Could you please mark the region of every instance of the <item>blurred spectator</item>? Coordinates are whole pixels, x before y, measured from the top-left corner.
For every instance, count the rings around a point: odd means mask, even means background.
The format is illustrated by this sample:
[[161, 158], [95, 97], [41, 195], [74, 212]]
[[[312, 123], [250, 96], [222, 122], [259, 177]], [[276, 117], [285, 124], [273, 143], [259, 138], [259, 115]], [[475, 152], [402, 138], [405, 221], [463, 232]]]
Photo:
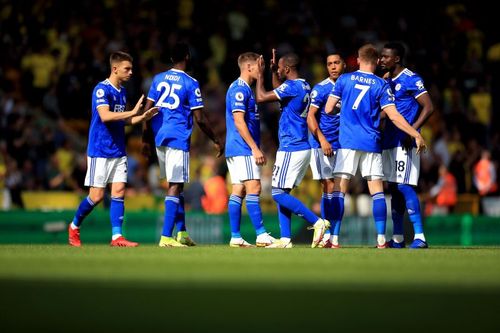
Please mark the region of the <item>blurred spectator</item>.
[[478, 192], [482, 196], [484, 196], [495, 193], [497, 191], [497, 187], [496, 178], [497, 172], [494, 164], [491, 160], [491, 155], [489, 151], [483, 150], [481, 155], [481, 159], [475, 164], [473, 172], [474, 176], [473, 177], [474, 184]]
[[454, 176], [450, 173], [445, 165], [441, 165], [439, 169], [439, 178], [437, 184], [431, 188], [430, 192], [431, 202], [427, 204], [426, 208], [428, 215], [438, 213], [448, 213], [452, 211], [457, 202], [457, 191], [456, 180]]
[[228, 192], [226, 182], [227, 167], [225, 163], [221, 163], [218, 168], [217, 173], [213, 176], [205, 181], [204, 186], [205, 196], [203, 196], [201, 200], [202, 206], [206, 213], [211, 214], [221, 214], [226, 212], [228, 203]]
[[193, 178], [190, 182], [186, 187], [184, 191], [185, 205], [186, 211], [203, 211], [202, 201], [202, 197], [206, 195], [203, 184], [200, 179], [201, 175], [201, 167], [197, 167]]

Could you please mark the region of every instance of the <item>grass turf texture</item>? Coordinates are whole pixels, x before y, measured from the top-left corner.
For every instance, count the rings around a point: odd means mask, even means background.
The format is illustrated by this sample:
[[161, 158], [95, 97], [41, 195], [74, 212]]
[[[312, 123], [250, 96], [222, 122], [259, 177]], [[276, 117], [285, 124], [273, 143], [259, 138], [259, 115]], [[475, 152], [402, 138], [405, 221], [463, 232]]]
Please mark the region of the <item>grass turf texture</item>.
[[136, 248], [111, 248], [105, 245], [89, 245], [79, 249], [61, 245], [0, 245], [0, 325], [2, 332], [38, 331], [63, 332], [290, 332], [336, 331], [361, 332], [388, 330], [408, 331], [499, 331], [500, 287], [500, 248], [434, 248], [426, 250], [355, 248], [343, 248], [338, 250], [298, 247], [291, 249], [234, 249], [227, 246], [208, 246], [178, 249], [170, 249], [147, 246]]

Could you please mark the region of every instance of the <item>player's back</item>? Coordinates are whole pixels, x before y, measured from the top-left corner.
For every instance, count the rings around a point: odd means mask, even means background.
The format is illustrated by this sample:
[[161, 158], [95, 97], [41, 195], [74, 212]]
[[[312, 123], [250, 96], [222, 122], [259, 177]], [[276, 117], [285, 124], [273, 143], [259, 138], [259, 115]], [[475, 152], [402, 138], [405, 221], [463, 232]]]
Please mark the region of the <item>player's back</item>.
[[248, 83], [239, 78], [231, 84], [226, 94], [226, 136], [225, 157], [241, 156], [252, 156], [252, 151], [248, 145], [241, 136], [234, 122], [234, 112], [243, 112], [245, 121], [249, 131], [253, 139], [258, 146], [260, 146], [260, 120], [257, 106], [253, 92]]
[[[328, 78], [314, 86], [311, 92], [311, 101], [310, 105], [319, 108], [315, 115], [319, 128], [329, 143], [332, 144], [333, 149], [338, 149], [339, 147], [338, 139], [339, 129], [340, 115], [337, 111], [332, 114], [327, 114], [325, 111], [326, 102], [334, 86], [334, 82], [329, 78]], [[309, 142], [312, 148], [320, 148], [321, 146], [317, 138], [310, 134], [309, 137]], [[341, 103], [339, 100], [339, 106]]]
[[155, 106], [159, 106], [159, 114], [152, 118], [152, 128], [155, 135], [155, 142], [157, 146], [166, 146], [186, 151], [189, 151], [193, 122], [192, 111], [203, 106], [200, 88], [198, 82], [193, 78], [181, 70], [171, 69], [155, 76], [148, 95], [148, 99], [155, 102]]
[[97, 107], [108, 105], [110, 112], [124, 112], [126, 107], [126, 90], [122, 87], [114, 87], [108, 79], [96, 84], [92, 94], [92, 113], [89, 131], [87, 154], [91, 157], [115, 158], [125, 156], [125, 123], [123, 120], [104, 123], [100, 118]]
[[[406, 68], [405, 68], [396, 77], [388, 79], [388, 82], [394, 94], [396, 108], [407, 121], [409, 124], [413, 124], [420, 114], [421, 108], [417, 100], [418, 97], [427, 92], [424, 85], [423, 81], [420, 76]], [[383, 148], [388, 149], [400, 146], [402, 141], [407, 135], [399, 129], [391, 122], [387, 122], [384, 130], [383, 139]]]
[[286, 80], [284, 83], [274, 90], [280, 101], [281, 107], [281, 115], [279, 123], [279, 151], [297, 151], [310, 149], [308, 138], [307, 115], [309, 107], [311, 87], [304, 79], [296, 79], [294, 80]]
[[345, 148], [370, 152], [381, 152], [381, 136], [379, 128], [380, 122], [380, 110], [386, 106], [394, 104], [394, 99], [389, 86], [385, 81], [374, 74], [357, 70], [358, 71], [341, 75], [336, 82], [332, 95], [341, 99], [342, 101], [340, 123], [340, 129], [339, 140], [341, 148]]

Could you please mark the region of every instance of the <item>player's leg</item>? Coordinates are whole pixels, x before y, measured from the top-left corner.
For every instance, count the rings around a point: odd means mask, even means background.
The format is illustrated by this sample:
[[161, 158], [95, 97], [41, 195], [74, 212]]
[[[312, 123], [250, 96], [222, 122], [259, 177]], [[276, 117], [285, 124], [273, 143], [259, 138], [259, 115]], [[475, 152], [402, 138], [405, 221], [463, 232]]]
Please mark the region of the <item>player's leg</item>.
[[231, 179], [232, 187], [228, 202], [228, 211], [231, 234], [230, 247], [251, 247], [252, 245], [243, 239], [240, 232], [242, 210], [242, 201], [246, 194], [245, 187], [241, 179], [248, 179], [249, 167], [246, 163], [246, 156], [236, 156], [227, 158], [226, 161]]
[[332, 237], [332, 245], [338, 247], [339, 245], [339, 233], [344, 213], [344, 199], [349, 187], [350, 180], [355, 174], [359, 165], [360, 154], [354, 150], [348, 149], [340, 149], [336, 152], [334, 172], [333, 170], [334, 180], [331, 203], [332, 207], [332, 221], [331, 222], [334, 226], [334, 237]]
[[179, 243], [173, 236], [173, 229], [179, 212], [180, 200], [179, 196], [183, 189], [183, 183], [189, 181], [189, 153], [184, 151], [167, 147], [156, 147], [160, 169], [160, 179], [165, 178], [168, 182], [167, 194], [165, 197], [165, 207], [163, 227], [159, 247], [186, 247], [187, 245]]
[[393, 234], [392, 238], [389, 242], [389, 246], [393, 248], [401, 248], [405, 247], [404, 238], [404, 230], [403, 225], [405, 209], [405, 199], [403, 195], [399, 190], [397, 184], [389, 182], [389, 191], [391, 194], [391, 213], [393, 225]]
[[289, 194], [290, 190], [299, 184], [304, 176], [310, 161], [310, 150], [304, 150], [302, 151], [288, 152], [278, 151], [275, 164], [273, 170], [272, 189], [272, 196], [275, 202], [297, 215], [302, 217], [313, 226], [309, 228], [315, 230], [313, 242], [314, 248], [321, 240], [325, 231], [331, 224], [327, 221], [317, 216], [299, 200]]
[[138, 243], [129, 241], [124, 238], [122, 232], [122, 228], [124, 217], [124, 201], [127, 178], [127, 158], [125, 157], [120, 158], [110, 159], [109, 164], [110, 162], [110, 173], [107, 181], [111, 183], [110, 219], [112, 227], [112, 237], [111, 246], [126, 247], [134, 247], [139, 245]]
[[259, 247], [264, 247], [273, 243], [274, 238], [270, 236], [265, 227], [263, 220], [262, 212], [260, 204], [261, 184], [259, 174], [259, 179], [254, 179], [246, 180], [244, 183], [246, 190], [246, 198], [245, 196], [247, 210], [248, 214], [256, 232], [256, 245]]
[[418, 182], [420, 167], [420, 155], [416, 154], [416, 148], [414, 148], [408, 152], [404, 151], [402, 148], [398, 148], [397, 157], [398, 169], [403, 176], [397, 187], [404, 197], [405, 202], [410, 221], [412, 222], [415, 234], [413, 243], [410, 246], [410, 248], [428, 248], [424, 234], [419, 199], [415, 190], [415, 186], [417, 186]]
[[78, 247], [81, 246], [80, 233], [80, 227], [83, 221], [90, 213], [96, 205], [100, 203], [103, 199], [107, 182], [105, 182], [106, 170], [106, 159], [102, 158], [95, 158], [87, 157], [87, 164], [88, 166], [84, 184], [89, 187], [89, 195], [81, 201], [76, 211], [73, 219], [68, 228], [68, 241], [70, 245]]
[[372, 210], [375, 222], [375, 226], [377, 231], [377, 248], [384, 248], [388, 247], [385, 236], [387, 215], [387, 209], [382, 180], [384, 176], [383, 172], [382, 157], [382, 153], [362, 152], [360, 158], [360, 171], [363, 178], [367, 179], [368, 183], [368, 188], [373, 200]]
[[401, 164], [397, 162], [398, 147], [383, 150], [382, 155], [384, 179], [388, 183], [389, 191], [391, 195], [391, 214], [393, 225], [393, 234], [392, 238], [389, 242], [389, 247], [396, 248], [401, 248], [405, 247], [404, 240], [404, 233], [403, 224], [405, 208], [405, 201], [402, 193], [398, 190], [397, 185], [403, 178], [405, 173], [401, 169]]
[[182, 189], [179, 195], [179, 204], [175, 222], [176, 227], [177, 231], [177, 235], [176, 240], [182, 244], [189, 246], [196, 246], [196, 244], [191, 238], [188, 233], [186, 228], [185, 215], [185, 204], [184, 193]]

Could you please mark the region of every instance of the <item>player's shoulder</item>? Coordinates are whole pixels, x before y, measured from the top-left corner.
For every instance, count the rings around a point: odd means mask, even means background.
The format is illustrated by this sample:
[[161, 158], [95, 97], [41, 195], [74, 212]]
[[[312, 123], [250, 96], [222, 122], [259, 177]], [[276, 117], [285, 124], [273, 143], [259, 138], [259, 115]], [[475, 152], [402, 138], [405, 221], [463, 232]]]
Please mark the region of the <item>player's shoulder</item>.
[[187, 81], [198, 84], [198, 81], [193, 77], [187, 73], [183, 71], [174, 69], [170, 69], [173, 71], [174, 71], [184, 78]]
[[333, 81], [329, 78], [327, 78], [322, 81], [316, 84], [313, 89], [316, 89], [321, 90], [326, 88], [330, 88], [334, 85]]

